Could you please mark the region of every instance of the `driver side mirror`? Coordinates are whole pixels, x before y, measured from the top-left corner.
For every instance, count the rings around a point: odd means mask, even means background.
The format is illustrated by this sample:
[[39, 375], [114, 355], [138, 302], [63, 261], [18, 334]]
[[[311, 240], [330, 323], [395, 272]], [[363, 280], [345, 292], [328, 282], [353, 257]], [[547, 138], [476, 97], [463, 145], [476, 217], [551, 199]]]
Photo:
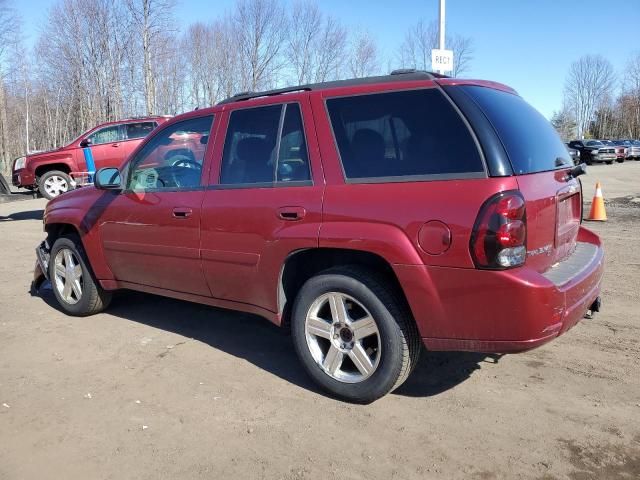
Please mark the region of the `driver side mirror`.
[[86, 138], [80, 142], [79, 146], [83, 148], [90, 146], [92, 143], [90, 139]]
[[122, 181], [120, 173], [117, 168], [108, 167], [99, 169], [95, 175], [94, 184], [97, 189], [106, 190], [122, 190]]

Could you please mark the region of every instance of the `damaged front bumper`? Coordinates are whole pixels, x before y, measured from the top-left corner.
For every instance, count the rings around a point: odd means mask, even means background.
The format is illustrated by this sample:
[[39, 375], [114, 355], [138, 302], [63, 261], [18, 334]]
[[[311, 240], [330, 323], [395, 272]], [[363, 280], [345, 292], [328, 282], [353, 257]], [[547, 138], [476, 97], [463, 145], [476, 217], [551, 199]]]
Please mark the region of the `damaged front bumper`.
[[33, 280], [32, 284], [33, 288], [37, 290], [44, 281], [49, 279], [50, 248], [46, 240], [41, 242], [36, 249], [36, 264], [35, 264]]

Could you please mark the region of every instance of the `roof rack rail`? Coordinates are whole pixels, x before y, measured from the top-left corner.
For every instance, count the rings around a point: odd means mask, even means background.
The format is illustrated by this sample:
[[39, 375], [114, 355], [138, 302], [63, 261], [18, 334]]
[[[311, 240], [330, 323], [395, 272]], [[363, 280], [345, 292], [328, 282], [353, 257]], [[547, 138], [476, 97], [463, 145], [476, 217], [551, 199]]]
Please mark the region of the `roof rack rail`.
[[419, 74], [425, 74], [430, 75], [435, 78], [449, 78], [449, 76], [442, 74], [434, 72], [423, 70], [412, 68], [400, 68], [402, 69], [397, 69], [390, 72], [390, 75], [396, 75]]
[[217, 105], [222, 105], [234, 102], [250, 100], [255, 98], [272, 96], [289, 93], [325, 89], [362, 85], [373, 84], [380, 82], [391, 82], [417, 80], [432, 80], [436, 78], [449, 78], [445, 75], [416, 69], [400, 69], [392, 71], [390, 75], [366, 77], [342, 80], [337, 80], [305, 85], [294, 86], [259, 92], [248, 91], [239, 93], [217, 103]]
[[251, 91], [243, 92], [236, 94], [226, 99], [219, 102], [218, 105], [220, 105], [233, 102], [250, 100], [250, 99], [262, 97], [272, 96], [281, 94], [290, 93], [301, 91], [310, 91], [312, 86], [296, 86], [294, 87], [288, 87], [266, 91], [260, 92], [255, 92]]

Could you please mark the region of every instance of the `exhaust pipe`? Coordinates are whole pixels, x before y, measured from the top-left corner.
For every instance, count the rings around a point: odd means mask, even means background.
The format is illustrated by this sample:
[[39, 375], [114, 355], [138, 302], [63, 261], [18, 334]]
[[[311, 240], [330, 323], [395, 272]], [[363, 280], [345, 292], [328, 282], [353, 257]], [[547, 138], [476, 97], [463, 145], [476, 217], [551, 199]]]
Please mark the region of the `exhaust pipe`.
[[598, 296], [591, 305], [585, 314], [585, 318], [589, 319], [593, 318], [595, 313], [600, 311], [602, 303], [601, 298], [602, 297]]

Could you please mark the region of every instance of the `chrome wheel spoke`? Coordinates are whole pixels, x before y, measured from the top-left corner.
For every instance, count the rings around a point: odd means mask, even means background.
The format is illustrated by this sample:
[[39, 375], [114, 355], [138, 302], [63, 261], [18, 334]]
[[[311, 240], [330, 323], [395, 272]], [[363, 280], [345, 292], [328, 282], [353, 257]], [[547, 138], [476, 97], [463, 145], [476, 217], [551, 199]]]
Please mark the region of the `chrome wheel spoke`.
[[373, 318], [368, 316], [351, 323], [351, 328], [352, 328], [355, 340], [359, 340], [367, 337], [371, 335], [378, 334], [378, 329], [376, 324]]
[[82, 294], [82, 289], [80, 284], [80, 280], [76, 278], [71, 282], [71, 287], [75, 296], [77, 300], [79, 300]]
[[373, 371], [374, 367], [373, 363], [361, 344], [356, 343], [354, 347], [349, 352], [349, 357], [360, 372], [364, 376], [369, 376]]
[[342, 365], [344, 359], [344, 355], [338, 348], [333, 345], [332, 344], [326, 355], [323, 363], [323, 367], [331, 373], [335, 374]]
[[334, 293], [329, 296], [329, 300], [331, 313], [333, 321], [343, 324], [346, 324], [349, 318], [346, 307], [344, 296], [338, 293]]
[[82, 275], [82, 268], [80, 264], [76, 264], [73, 270], [73, 271], [76, 278], [80, 278]]
[[69, 269], [74, 266], [75, 266], [72, 255], [71, 251], [67, 249], [64, 250], [64, 256], [65, 266], [68, 270]]
[[311, 316], [307, 321], [307, 331], [309, 334], [316, 335], [323, 338], [330, 339], [331, 337], [331, 324], [321, 318]]
[[55, 266], [55, 274], [64, 279], [66, 276], [66, 272], [65, 268], [62, 264], [56, 263]]
[[68, 302], [71, 298], [72, 288], [72, 281], [69, 279], [67, 279], [64, 284], [62, 294], [63, 298]]

